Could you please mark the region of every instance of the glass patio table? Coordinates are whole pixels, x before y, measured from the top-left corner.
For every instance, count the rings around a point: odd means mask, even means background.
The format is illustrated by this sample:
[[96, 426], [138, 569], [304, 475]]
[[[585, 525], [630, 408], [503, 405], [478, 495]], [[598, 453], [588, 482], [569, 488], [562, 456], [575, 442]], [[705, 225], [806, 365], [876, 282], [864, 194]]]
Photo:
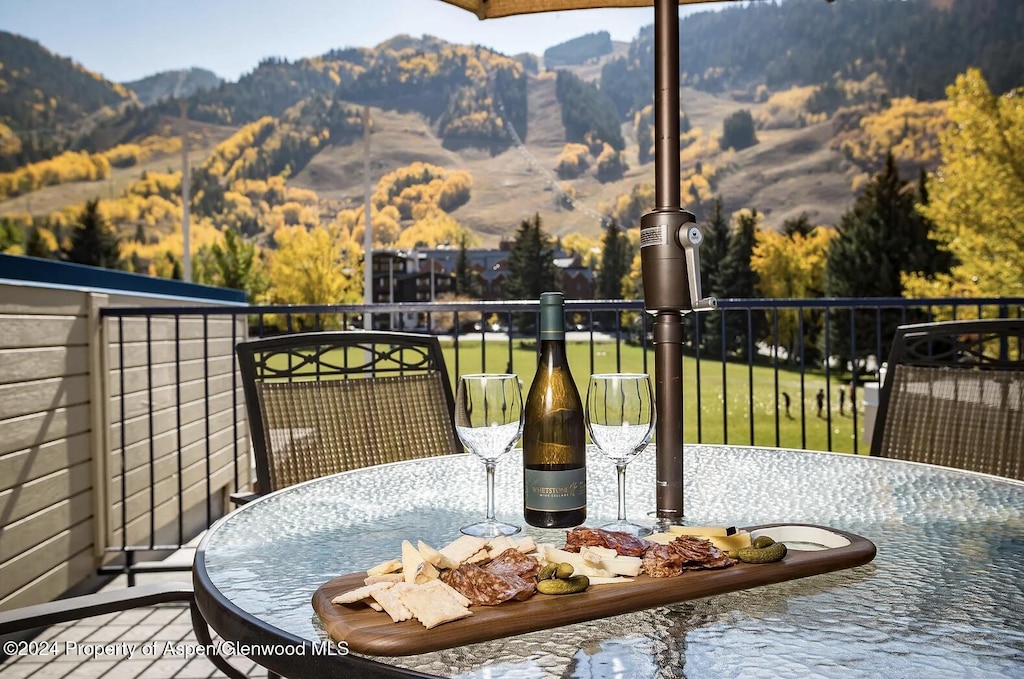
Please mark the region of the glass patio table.
[[[360, 469], [285, 489], [238, 509], [211, 528], [198, 550], [194, 572], [197, 600], [205, 618], [220, 635], [258, 662], [289, 677], [367, 676], [526, 677], [807, 677], [1024, 676], [1024, 483], [920, 464], [853, 455], [697, 444], [685, 450], [685, 506], [689, 523], [747, 526], [774, 523], [811, 523], [856, 533], [874, 542], [879, 553], [866, 566], [420, 655], [384, 658], [359, 656], [330, 641], [309, 603], [316, 589], [330, 579], [397, 557], [404, 538], [440, 546], [459, 536], [459, 527], [480, 518], [484, 509], [481, 464], [470, 455], [455, 455]], [[599, 525], [616, 516], [615, 469], [609, 461], [593, 453], [588, 461], [588, 525]], [[627, 477], [628, 517], [641, 521], [654, 506], [654, 451], [648, 448], [630, 467]], [[496, 469], [497, 518], [521, 524], [522, 473], [517, 450]], [[560, 532], [527, 528], [525, 532], [550, 543], [562, 539]]]

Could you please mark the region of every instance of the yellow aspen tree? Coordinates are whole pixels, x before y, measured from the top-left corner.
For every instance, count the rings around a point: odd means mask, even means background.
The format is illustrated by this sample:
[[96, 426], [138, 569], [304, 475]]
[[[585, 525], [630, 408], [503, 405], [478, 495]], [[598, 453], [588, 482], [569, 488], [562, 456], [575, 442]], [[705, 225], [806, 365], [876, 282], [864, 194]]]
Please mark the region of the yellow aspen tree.
[[940, 137], [942, 164], [927, 182], [929, 201], [919, 209], [934, 225], [934, 238], [958, 260], [948, 275], [939, 274], [930, 279], [918, 274], [905, 275], [903, 283], [909, 294], [916, 296], [1008, 296], [1024, 294], [1024, 144], [1024, 87], [999, 96], [992, 94], [980, 70], [970, 69], [947, 88], [948, 115], [952, 124]]

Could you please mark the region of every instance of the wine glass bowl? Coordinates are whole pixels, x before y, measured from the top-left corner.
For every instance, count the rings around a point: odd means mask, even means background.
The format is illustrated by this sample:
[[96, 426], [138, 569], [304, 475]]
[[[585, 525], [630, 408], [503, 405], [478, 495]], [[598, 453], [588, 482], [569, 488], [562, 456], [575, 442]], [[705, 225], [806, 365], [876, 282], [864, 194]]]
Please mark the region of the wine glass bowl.
[[618, 520], [601, 528], [624, 532], [638, 536], [649, 535], [652, 529], [627, 521], [625, 515], [625, 468], [648, 444], [653, 436], [655, 420], [653, 396], [649, 375], [641, 373], [606, 373], [591, 375], [586, 404], [586, 418], [587, 428], [594, 445], [615, 464], [618, 476]]
[[455, 429], [464, 446], [484, 463], [487, 476], [487, 512], [485, 520], [461, 528], [461, 532], [480, 537], [495, 537], [516, 534], [521, 527], [495, 520], [494, 506], [494, 475], [497, 462], [514, 447], [522, 434], [524, 417], [521, 390], [517, 375], [482, 373], [460, 376], [456, 392], [455, 405]]

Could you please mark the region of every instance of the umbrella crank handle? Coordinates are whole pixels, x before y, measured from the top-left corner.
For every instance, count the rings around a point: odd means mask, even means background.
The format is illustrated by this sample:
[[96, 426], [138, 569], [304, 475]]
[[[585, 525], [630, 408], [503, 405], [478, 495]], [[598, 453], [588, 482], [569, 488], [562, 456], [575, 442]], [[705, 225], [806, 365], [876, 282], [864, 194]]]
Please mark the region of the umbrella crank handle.
[[679, 228], [677, 234], [677, 240], [680, 244], [684, 252], [691, 306], [693, 311], [706, 311], [716, 309], [718, 303], [715, 297], [702, 297], [699, 250], [704, 238], [700, 228], [695, 224], [691, 222], [682, 224]]

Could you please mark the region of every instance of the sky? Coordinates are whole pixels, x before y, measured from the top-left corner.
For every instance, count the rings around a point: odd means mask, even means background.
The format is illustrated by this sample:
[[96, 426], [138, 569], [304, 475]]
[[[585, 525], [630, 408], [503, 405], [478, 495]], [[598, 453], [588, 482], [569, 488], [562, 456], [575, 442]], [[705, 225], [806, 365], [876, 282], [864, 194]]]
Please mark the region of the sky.
[[[202, 66], [231, 81], [254, 69], [261, 59], [272, 56], [291, 60], [319, 55], [341, 47], [372, 47], [398, 34], [433, 35], [451, 42], [479, 44], [509, 55], [527, 51], [539, 55], [548, 47], [584, 34], [607, 29], [613, 40], [631, 41], [643, 26], [653, 24], [653, 8], [581, 10], [520, 16], [480, 21], [472, 13], [435, 0], [0, 0], [0, 29], [36, 40], [50, 51], [73, 60], [115, 82], [132, 81], [160, 71]], [[691, 8], [681, 6], [679, 14], [719, 7], [723, 2]]]

